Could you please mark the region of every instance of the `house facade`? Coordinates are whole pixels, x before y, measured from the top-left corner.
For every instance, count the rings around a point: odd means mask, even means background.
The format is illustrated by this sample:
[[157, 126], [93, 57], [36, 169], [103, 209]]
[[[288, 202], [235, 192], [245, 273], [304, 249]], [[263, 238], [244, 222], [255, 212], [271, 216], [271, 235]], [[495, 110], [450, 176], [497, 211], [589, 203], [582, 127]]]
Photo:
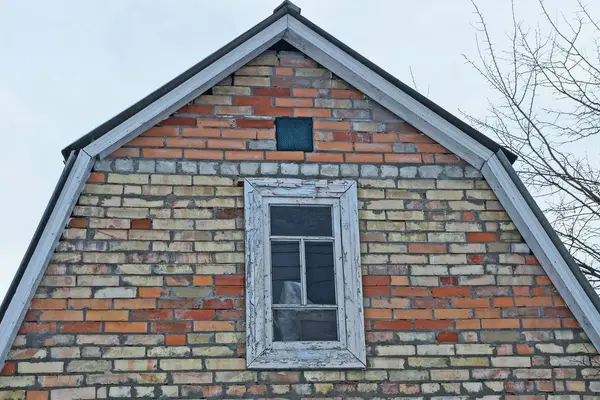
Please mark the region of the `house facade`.
[[4, 366], [0, 376], [0, 399], [203, 398], [275, 398], [600, 399], [599, 317], [596, 299], [514, 175], [509, 153], [393, 80], [310, 23], [292, 3], [285, 2], [268, 19], [159, 91], [64, 150], [68, 159], [64, 176], [1, 311]]

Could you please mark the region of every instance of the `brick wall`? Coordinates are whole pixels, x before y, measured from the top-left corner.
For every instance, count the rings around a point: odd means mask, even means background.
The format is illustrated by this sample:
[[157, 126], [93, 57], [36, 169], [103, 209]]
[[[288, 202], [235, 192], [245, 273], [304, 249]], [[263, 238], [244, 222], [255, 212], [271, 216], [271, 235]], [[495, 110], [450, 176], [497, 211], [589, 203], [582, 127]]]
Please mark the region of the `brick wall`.
[[[302, 55], [290, 52], [267, 52], [171, 117], [115, 152], [109, 159], [97, 162], [17, 337], [0, 378], [0, 399], [191, 398], [376, 398], [414, 396], [421, 398], [600, 399], [599, 358], [479, 172]], [[313, 178], [346, 178], [358, 180], [368, 366], [366, 371], [245, 371], [243, 184], [244, 176], [271, 176]], [[315, 116], [315, 153], [275, 151], [274, 116]]]

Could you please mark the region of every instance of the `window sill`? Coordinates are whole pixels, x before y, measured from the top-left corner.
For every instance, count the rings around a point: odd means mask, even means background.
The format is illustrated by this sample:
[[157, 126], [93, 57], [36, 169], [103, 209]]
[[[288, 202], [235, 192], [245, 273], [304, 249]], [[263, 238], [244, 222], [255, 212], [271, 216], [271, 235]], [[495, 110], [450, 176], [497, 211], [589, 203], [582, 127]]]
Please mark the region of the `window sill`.
[[311, 369], [365, 369], [366, 365], [357, 358], [351, 351], [343, 349], [315, 350], [272, 350], [266, 350], [253, 360], [248, 360], [247, 368], [254, 370], [264, 370], [273, 369], [288, 370]]

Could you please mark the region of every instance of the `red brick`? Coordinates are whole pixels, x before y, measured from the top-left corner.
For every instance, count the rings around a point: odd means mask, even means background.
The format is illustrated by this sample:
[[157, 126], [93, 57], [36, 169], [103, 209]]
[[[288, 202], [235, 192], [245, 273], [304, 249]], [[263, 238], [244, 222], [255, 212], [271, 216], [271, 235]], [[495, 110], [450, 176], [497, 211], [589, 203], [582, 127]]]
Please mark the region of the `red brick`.
[[436, 298], [422, 298], [418, 299], [412, 299], [412, 306], [415, 308], [430, 308], [434, 309], [441, 308], [450, 308], [450, 299]]
[[524, 344], [517, 344], [516, 346], [518, 355], [519, 354], [526, 354], [526, 355], [535, 353], [534, 352], [534, 350], [531, 346]]
[[214, 298], [216, 299], [206, 299], [202, 300], [202, 308], [207, 309], [232, 309], [234, 308], [233, 301], [230, 299], [218, 299]]
[[375, 133], [371, 135], [373, 142], [380, 143], [393, 143], [398, 141], [398, 135], [394, 133]]
[[447, 246], [444, 244], [434, 244], [408, 243], [408, 249], [409, 253], [447, 253]]
[[256, 107], [254, 110], [254, 114], [258, 116], [292, 116], [292, 109], [290, 108], [277, 107], [277, 108], [264, 107], [258, 108], [260, 107]]
[[132, 321], [143, 321], [164, 320], [172, 320], [173, 316], [172, 310], [146, 310], [141, 309], [141, 310], [131, 310]]
[[364, 96], [361, 92], [354, 90], [347, 90], [333, 89], [331, 92], [331, 97], [334, 98], [363, 98]]
[[351, 153], [345, 153], [345, 161], [351, 163], [379, 163], [383, 162], [381, 154]]
[[394, 287], [392, 290], [392, 296], [409, 297], [426, 297], [431, 296], [431, 292], [429, 288], [407, 287]]
[[162, 293], [162, 289], [160, 288], [154, 288], [149, 287], [145, 288], [139, 288], [139, 297], [143, 298], [147, 298], [149, 297], [151, 298], [160, 297]]
[[212, 106], [208, 105], [186, 105], [179, 110], [178, 113], [202, 114], [206, 114], [207, 115], [212, 114]]
[[86, 321], [127, 321], [129, 318], [129, 312], [126, 310], [86, 310]]
[[223, 152], [215, 150], [189, 150], [185, 149], [184, 152], [184, 158], [189, 159], [198, 159], [219, 160], [223, 160]]
[[61, 323], [60, 328], [60, 332], [65, 333], [78, 333], [101, 332], [101, 322], [64, 322], [66, 323]]
[[223, 138], [234, 139], [257, 139], [257, 131], [250, 129], [224, 129], [220, 132]]
[[216, 275], [215, 278], [215, 285], [220, 286], [244, 286], [245, 284], [245, 279], [244, 275]]
[[339, 163], [343, 162], [343, 154], [320, 153], [306, 153], [306, 161], [311, 162], [328, 162]]
[[134, 229], [147, 230], [152, 228], [152, 223], [151, 219], [147, 218], [145, 219], [135, 219], [131, 220], [131, 229]]
[[469, 309], [434, 309], [434, 317], [437, 319], [464, 319], [473, 317], [473, 310]]
[[49, 392], [47, 391], [36, 391], [28, 390], [26, 400], [47, 400], [49, 397]]
[[245, 317], [245, 311], [243, 310], [218, 310], [216, 313], [216, 319], [218, 320], [233, 321], [239, 321], [244, 319]]
[[355, 143], [355, 151], [360, 152], [377, 152], [384, 153], [392, 151], [392, 145], [388, 143]]
[[16, 363], [11, 361], [5, 363], [4, 366], [0, 372], [0, 375], [14, 375], [16, 371]]
[[455, 320], [455, 328], [458, 330], [473, 330], [480, 329], [481, 327], [480, 320], [476, 319], [467, 319], [465, 320]]
[[493, 303], [494, 307], [510, 307], [514, 306], [514, 298], [512, 297], [499, 297], [493, 299]]
[[88, 182], [95, 183], [100, 183], [105, 182], [105, 174], [101, 172], [91, 172], [88, 178]]
[[147, 333], [147, 324], [144, 322], [105, 322], [105, 332], [110, 333]]
[[313, 100], [309, 98], [291, 98], [275, 98], [275, 105], [278, 107], [313, 107]]
[[308, 117], [323, 118], [327, 118], [331, 117], [332, 111], [331, 109], [308, 108], [293, 108], [293, 115], [296, 117]]
[[515, 297], [515, 306], [535, 307], [552, 306], [553, 302], [552, 297]]
[[64, 299], [33, 299], [30, 308], [34, 310], [36, 309], [55, 310], [65, 310], [67, 307], [67, 301]]
[[347, 131], [351, 129], [351, 122], [341, 121], [314, 120], [313, 125], [315, 130], [343, 131]]
[[406, 320], [394, 320], [390, 321], [382, 320], [373, 320], [373, 326], [375, 330], [412, 330], [412, 321]]
[[490, 307], [490, 300], [487, 298], [453, 298], [452, 303], [453, 307], [460, 308], [479, 308], [483, 307], [488, 308]]
[[195, 148], [206, 148], [206, 141], [202, 139], [190, 138], [167, 138], [167, 147], [172, 147]]
[[275, 68], [275, 74], [277, 75], [281, 75], [288, 76], [293, 75], [293, 70], [292, 68], [284, 67], [279, 67]]
[[366, 298], [367, 297], [390, 296], [390, 287], [388, 286], [368, 286], [363, 288], [363, 294]]
[[225, 159], [228, 160], [264, 160], [264, 153], [261, 151], [226, 151], [225, 154]]
[[216, 313], [212, 310], [175, 310], [175, 320], [212, 320]]
[[572, 317], [572, 314], [570, 310], [566, 307], [543, 307], [542, 312], [544, 317]]
[[415, 329], [420, 330], [430, 330], [451, 329], [454, 323], [450, 320], [414, 320]]
[[193, 308], [198, 308], [198, 300], [193, 298], [180, 298], [176, 299], [160, 299], [158, 302], [158, 308], [165, 309], [170, 309]]
[[514, 319], [502, 318], [500, 319], [482, 319], [481, 322], [482, 329], [519, 329], [519, 319]]
[[237, 119], [236, 122], [238, 127], [243, 128], [271, 129], [274, 128], [274, 120], [270, 119], [267, 120], [265, 119], [256, 120], [252, 119]]
[[363, 276], [363, 286], [389, 286], [391, 281], [389, 276], [376, 276], [370, 275], [372, 276]]
[[165, 335], [165, 343], [169, 346], [182, 346], [186, 344], [186, 335]]
[[318, 89], [300, 88], [293, 88], [293, 96], [298, 97], [319, 97], [319, 91]]
[[152, 322], [151, 325], [151, 332], [191, 332], [191, 322]]
[[437, 335], [437, 341], [440, 343], [458, 343], [458, 333], [454, 332], [439, 332]]
[[112, 301], [109, 299], [68, 299], [68, 308], [73, 309], [93, 309], [98, 310], [107, 309], [111, 308]]
[[19, 334], [26, 334], [31, 332], [42, 333], [47, 333], [56, 332], [57, 328], [57, 324], [55, 322], [39, 323], [30, 323], [24, 322], [21, 326], [19, 330]]
[[[398, 141], [405, 143], [435, 143], [432, 139], [425, 135], [420, 133], [398, 133]], [[410, 125], [406, 124], [402, 124], [400, 128], [406, 128], [414, 130]], [[398, 129], [399, 132], [403, 132], [403, 129]]]
[[440, 282], [440, 286], [454, 286], [458, 285], [458, 278], [456, 277], [441, 277], [439, 278]]
[[353, 145], [352, 143], [333, 141], [335, 142], [329, 142], [315, 141], [315, 149], [322, 151], [340, 151], [349, 152], [353, 150]]
[[215, 289], [215, 295], [220, 296], [225, 296], [232, 297], [241, 296], [244, 294], [245, 288], [240, 286], [216, 286]]
[[221, 137], [221, 130], [213, 128], [206, 128], [202, 127], [200, 128], [186, 128], [182, 129], [181, 137]]
[[433, 297], [457, 297], [462, 296], [462, 297], [471, 295], [471, 291], [469, 287], [442, 287], [438, 288], [433, 288]]
[[493, 242], [498, 241], [498, 237], [496, 233], [486, 232], [467, 232], [467, 241], [470, 242]]
[[226, 118], [197, 118], [197, 125], [200, 127], [235, 127], [235, 120], [228, 117]]
[[114, 309], [152, 309], [156, 307], [156, 299], [114, 299]]
[[143, 148], [142, 153], [143, 157], [150, 158], [182, 158], [182, 149], [157, 149]]
[[247, 142], [243, 140], [235, 140], [211, 139], [207, 141], [207, 148], [228, 149], [236, 149], [241, 150], [246, 149]]
[[522, 320], [522, 325], [523, 329], [544, 329], [561, 328], [560, 319], [550, 318], [544, 318], [540, 319], [536, 318], [526, 318]]
[[269, 97], [255, 97], [236, 96], [234, 99], [234, 105], [242, 105], [261, 107], [272, 107], [272, 99]]
[[394, 309], [393, 312], [393, 316], [395, 320], [399, 320], [426, 319], [432, 319], [432, 310], [420, 309]]
[[305, 153], [301, 151], [265, 151], [265, 159], [272, 161], [303, 161], [304, 159]]
[[365, 308], [364, 312], [365, 314], [365, 318], [368, 319], [391, 319], [392, 317], [392, 310], [388, 309]]
[[288, 88], [254, 88], [252, 93], [256, 96], [290, 96], [290, 89]]
[[159, 123], [161, 124], [159, 125], [168, 126], [176, 125], [181, 126], [196, 126], [196, 119], [191, 117], [171, 117]]
[[85, 218], [72, 218], [69, 222], [68, 227], [71, 228], [86, 228], [87, 226], [87, 219]]

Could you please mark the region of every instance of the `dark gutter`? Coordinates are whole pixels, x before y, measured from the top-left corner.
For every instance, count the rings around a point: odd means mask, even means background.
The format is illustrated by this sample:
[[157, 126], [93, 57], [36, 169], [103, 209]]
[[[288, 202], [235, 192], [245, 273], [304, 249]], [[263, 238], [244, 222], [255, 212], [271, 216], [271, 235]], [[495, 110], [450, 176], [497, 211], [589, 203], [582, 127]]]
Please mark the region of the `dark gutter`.
[[277, 7], [272, 15], [204, 59], [166, 84], [145, 97], [141, 100], [61, 150], [64, 158], [73, 150], [77, 150], [86, 146], [123, 122], [189, 79], [212, 63], [285, 15], [290, 15], [297, 19], [350, 55], [419, 102], [495, 153], [502, 149], [512, 164], [516, 160], [517, 156], [494, 141], [402, 82], [349, 47], [301, 15], [300, 8], [287, 0]]
[[548, 235], [554, 245], [558, 250], [560, 254], [565, 261], [579, 283], [595, 307], [600, 313], [600, 297], [593, 288], [562, 242], [536, 202], [524, 185], [506, 156], [502, 150], [497, 151], [498, 158], [521, 194]]
[[38, 244], [40, 238], [53, 211], [60, 194], [76, 160], [78, 151], [72, 151], [69, 156], [48, 204], [36, 229], [30, 243], [4, 298], [0, 306], [0, 320], [2, 320], [16, 291], [19, 284], [23, 276], [31, 258]]

